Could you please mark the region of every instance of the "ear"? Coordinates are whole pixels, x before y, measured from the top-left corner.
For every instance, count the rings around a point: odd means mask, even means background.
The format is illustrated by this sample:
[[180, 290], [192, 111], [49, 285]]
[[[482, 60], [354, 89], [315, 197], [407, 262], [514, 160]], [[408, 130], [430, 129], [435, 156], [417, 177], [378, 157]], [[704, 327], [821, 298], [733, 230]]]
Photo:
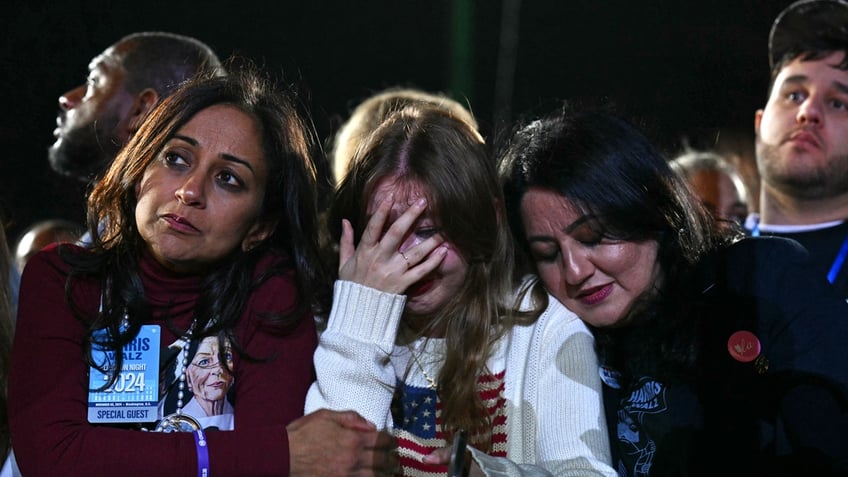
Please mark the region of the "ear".
[[277, 221], [269, 222], [264, 221], [255, 223], [242, 241], [242, 250], [246, 252], [256, 247], [266, 240], [274, 231], [277, 225]]
[[159, 95], [153, 88], [146, 88], [135, 96], [128, 122], [128, 129], [131, 135], [135, 133], [145, 118], [159, 101]]
[[759, 134], [760, 126], [763, 114], [763, 109], [758, 109], [755, 113], [754, 122], [754, 126], [755, 132], [758, 136]]

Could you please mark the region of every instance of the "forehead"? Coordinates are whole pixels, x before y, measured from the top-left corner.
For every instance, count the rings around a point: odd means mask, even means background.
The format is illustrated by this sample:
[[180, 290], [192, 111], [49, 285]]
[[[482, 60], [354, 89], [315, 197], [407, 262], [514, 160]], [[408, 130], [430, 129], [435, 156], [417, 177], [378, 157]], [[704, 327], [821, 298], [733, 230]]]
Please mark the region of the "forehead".
[[521, 200], [521, 213], [528, 228], [545, 227], [552, 227], [558, 230], [564, 230], [584, 214], [566, 197], [554, 191], [546, 189], [531, 187], [524, 195]]
[[839, 68], [840, 63], [845, 59], [846, 52], [835, 52], [821, 58], [812, 60], [804, 60], [802, 57], [796, 58], [785, 64], [776, 77], [774, 83], [777, 87], [787, 82], [815, 83], [818, 82], [828, 84], [840, 83], [844, 84], [848, 84], [848, 71]]
[[194, 138], [201, 137], [207, 141], [206, 145], [213, 145], [239, 155], [242, 159], [246, 159], [252, 162], [261, 162], [262, 152], [262, 139], [260, 133], [260, 127], [255, 118], [237, 107], [227, 104], [215, 104], [199, 111], [180, 127], [176, 134], [187, 134]]
[[379, 204], [390, 198], [393, 200], [392, 212], [392, 216], [400, 215], [410, 207], [414, 202], [420, 198], [430, 199], [429, 189], [424, 185], [417, 181], [395, 176], [389, 176], [383, 178], [378, 181], [368, 202], [368, 215], [373, 214]]
[[110, 74], [121, 70], [123, 58], [127, 52], [128, 46], [123, 44], [119, 44], [108, 48], [98, 55], [93, 58], [88, 65], [89, 71], [93, 72], [96, 71], [102, 74]]

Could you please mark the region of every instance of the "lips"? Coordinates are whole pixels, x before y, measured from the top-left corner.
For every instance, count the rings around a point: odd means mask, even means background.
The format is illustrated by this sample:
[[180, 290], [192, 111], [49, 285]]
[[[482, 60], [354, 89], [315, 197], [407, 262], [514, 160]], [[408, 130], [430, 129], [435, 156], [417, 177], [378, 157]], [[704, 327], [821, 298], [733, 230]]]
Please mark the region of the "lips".
[[821, 142], [816, 135], [810, 132], [803, 130], [794, 133], [790, 136], [788, 141], [800, 145], [806, 145], [811, 146], [817, 148], [821, 148]]
[[417, 296], [423, 294], [432, 289], [435, 284], [435, 279], [428, 279], [417, 282], [408, 288], [406, 294], [409, 296]]
[[594, 305], [606, 299], [611, 293], [614, 285], [611, 283], [606, 285], [591, 288], [583, 292], [578, 295], [578, 300], [584, 304], [589, 305]]
[[166, 214], [161, 217], [172, 229], [182, 232], [189, 233], [197, 233], [200, 231], [194, 225], [183, 217], [172, 214]]

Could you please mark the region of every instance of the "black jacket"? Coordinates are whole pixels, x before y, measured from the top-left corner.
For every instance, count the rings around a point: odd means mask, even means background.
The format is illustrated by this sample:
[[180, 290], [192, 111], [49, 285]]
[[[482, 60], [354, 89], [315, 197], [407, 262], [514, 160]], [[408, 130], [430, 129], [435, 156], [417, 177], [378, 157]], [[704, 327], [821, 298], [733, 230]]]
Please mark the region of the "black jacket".
[[[621, 475], [764, 476], [801, 475], [848, 475], [848, 304], [810, 264], [805, 249], [791, 239], [773, 238], [747, 238], [710, 256], [699, 264], [697, 278], [691, 282], [694, 311], [684, 318], [692, 323], [691, 333], [682, 333], [679, 340], [693, 353], [691, 366], [680, 373], [664, 374], [660, 363], [639, 365], [623, 378], [622, 390], [605, 384], [605, 401], [614, 459]], [[640, 343], [626, 343], [639, 333], [618, 332], [616, 345], [625, 346], [631, 355]], [[679, 339], [671, 333], [656, 346]], [[659, 324], [655, 333], [665, 333]], [[738, 354], [747, 349], [749, 356]]]

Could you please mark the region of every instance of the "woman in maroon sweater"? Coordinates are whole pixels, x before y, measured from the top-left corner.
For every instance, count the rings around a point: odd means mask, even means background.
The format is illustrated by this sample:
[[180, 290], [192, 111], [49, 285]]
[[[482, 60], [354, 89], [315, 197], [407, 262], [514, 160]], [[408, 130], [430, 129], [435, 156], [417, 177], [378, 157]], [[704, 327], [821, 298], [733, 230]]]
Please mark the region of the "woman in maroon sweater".
[[[322, 271], [317, 251], [316, 175], [306, 126], [287, 97], [252, 70], [228, 77], [207, 76], [185, 86], [151, 112], [88, 198], [88, 220], [93, 242], [88, 249], [70, 245], [49, 248], [31, 259], [23, 276], [9, 385], [9, 409], [14, 455], [23, 476], [58, 475], [190, 476], [329, 475], [359, 468], [366, 475], [396, 466], [392, 440], [354, 413], [318, 412], [302, 418], [306, 392], [315, 377], [311, 358], [317, 341], [311, 309]], [[223, 414], [210, 417], [190, 405], [193, 379], [185, 379], [192, 366], [221, 370], [203, 383], [211, 389], [230, 387]], [[218, 340], [218, 355], [194, 362], [198, 342], [209, 336]]]

